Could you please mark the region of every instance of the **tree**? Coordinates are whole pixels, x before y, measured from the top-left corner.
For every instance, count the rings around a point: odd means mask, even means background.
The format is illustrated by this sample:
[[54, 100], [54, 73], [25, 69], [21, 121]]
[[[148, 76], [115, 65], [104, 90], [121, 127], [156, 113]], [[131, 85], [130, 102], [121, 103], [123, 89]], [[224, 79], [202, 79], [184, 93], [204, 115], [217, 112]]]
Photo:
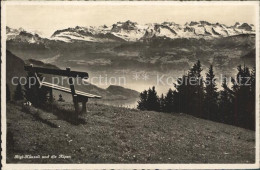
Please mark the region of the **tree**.
[[255, 96], [255, 91], [256, 85], [255, 87], [256, 83], [255, 81], [256, 75], [256, 71], [254, 66], [251, 72], [250, 85], [250, 90], [252, 94], [252, 96]]
[[144, 91], [140, 93], [140, 100], [138, 102], [137, 108], [140, 110], [147, 110], [147, 102], [148, 94], [147, 90], [144, 90]]
[[255, 67], [254, 67], [251, 72], [250, 83], [250, 93], [249, 106], [250, 104], [249, 109], [250, 107], [249, 114], [249, 121], [251, 122], [249, 128], [251, 129], [255, 129], [255, 118], [256, 114], [255, 109], [256, 111], [255, 98], [256, 93], [255, 95], [256, 83], [255, 81], [256, 77], [256, 72]]
[[163, 94], [161, 94], [161, 97], [159, 99], [160, 106], [160, 110], [161, 112], [165, 112], [166, 111], [165, 108], [165, 98]]
[[215, 81], [215, 77], [212, 64], [210, 67], [208, 72], [206, 75], [205, 86], [205, 90], [204, 107], [204, 116], [208, 119], [213, 120], [217, 120], [218, 114], [217, 116], [218, 108], [218, 103], [217, 105], [218, 99], [218, 95]]
[[166, 95], [165, 98], [165, 109], [163, 109], [167, 112], [173, 112], [174, 110], [174, 93], [171, 88], [170, 90], [169, 88], [169, 90]]
[[22, 87], [19, 81], [18, 84], [16, 87], [16, 89], [14, 95], [14, 100], [18, 101], [19, 100], [23, 100], [24, 96], [23, 95]]
[[6, 101], [10, 101], [11, 100], [11, 96], [10, 89], [8, 84], [6, 84]]
[[202, 116], [203, 111], [204, 93], [203, 77], [201, 76], [201, 72], [202, 70], [200, 60], [198, 60], [189, 71], [188, 73], [189, 77], [189, 84], [190, 94], [189, 94], [191, 99], [190, 102], [190, 109], [192, 109], [188, 112], [197, 116]]
[[[38, 82], [36, 77], [33, 73], [29, 72], [28, 71], [27, 78], [27, 82], [24, 87], [25, 89], [25, 95], [26, 99], [32, 103], [33, 105], [37, 107], [44, 106], [47, 100], [47, 96], [48, 92], [46, 88], [40, 86], [39, 82]], [[38, 74], [38, 78], [42, 81], [42, 76]]]
[[152, 90], [150, 87], [148, 91], [147, 102], [147, 110], [160, 111], [160, 105], [159, 98], [156, 91], [154, 86], [153, 85]]
[[219, 116], [218, 120], [221, 122], [231, 124], [233, 124], [234, 116], [232, 113], [232, 106], [231, 99], [232, 92], [228, 86], [227, 81], [227, 79], [225, 75], [224, 78], [222, 80], [222, 88], [223, 88], [220, 92], [219, 109]]
[[189, 113], [191, 110], [190, 111], [191, 100], [190, 96], [189, 96], [191, 92], [191, 87], [189, 83], [189, 75], [183, 75], [182, 77], [177, 79], [177, 83], [174, 84], [174, 87], [176, 88], [176, 92], [175, 96], [174, 94], [175, 102], [174, 106], [177, 112]]
[[[246, 128], [250, 128], [254, 127], [255, 122], [252, 122], [252, 116], [254, 113], [252, 113], [252, 101], [250, 96], [251, 92], [251, 86], [250, 84], [251, 80], [251, 75], [248, 67], [244, 65], [243, 69], [241, 65], [239, 65], [237, 69], [238, 71], [236, 78], [232, 78], [232, 82], [233, 84], [232, 89], [233, 93], [232, 98], [232, 102], [234, 110], [233, 110], [235, 122], [236, 125], [241, 126]], [[254, 112], [254, 108], [253, 111]]]
[[187, 75], [183, 75], [182, 77], [177, 79], [177, 83], [173, 86], [177, 89], [174, 93], [174, 107], [175, 111], [180, 112], [182, 112], [190, 114], [197, 116], [202, 116], [203, 110], [204, 95], [203, 78], [201, 75], [202, 70], [200, 61], [198, 60], [189, 71]]

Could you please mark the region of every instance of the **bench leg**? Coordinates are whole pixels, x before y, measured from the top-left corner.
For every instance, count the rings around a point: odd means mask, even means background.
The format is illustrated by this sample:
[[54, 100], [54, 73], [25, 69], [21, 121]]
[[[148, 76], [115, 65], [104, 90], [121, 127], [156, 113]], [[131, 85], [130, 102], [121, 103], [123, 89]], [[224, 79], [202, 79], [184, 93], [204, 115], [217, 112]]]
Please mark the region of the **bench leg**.
[[82, 103], [82, 113], [86, 113], [86, 102], [84, 100]]
[[52, 104], [53, 100], [53, 91], [51, 87], [49, 94], [50, 96], [50, 101]]
[[74, 96], [73, 99], [74, 106], [75, 108], [75, 112], [77, 116], [79, 113], [79, 108], [77, 96]]
[[86, 113], [87, 112], [86, 108], [86, 104], [88, 100], [89, 99], [86, 99], [82, 101], [82, 113]]

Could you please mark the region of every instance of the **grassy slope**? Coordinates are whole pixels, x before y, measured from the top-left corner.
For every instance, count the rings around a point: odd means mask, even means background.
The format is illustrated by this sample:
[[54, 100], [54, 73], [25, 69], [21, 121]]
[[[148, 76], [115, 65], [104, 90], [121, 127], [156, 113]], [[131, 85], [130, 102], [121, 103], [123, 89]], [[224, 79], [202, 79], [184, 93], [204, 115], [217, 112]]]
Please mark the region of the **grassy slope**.
[[[50, 113], [35, 109], [33, 114], [26, 113], [22, 111], [21, 107], [13, 104], [8, 104], [7, 111], [8, 136], [7, 151], [7, 161], [11, 162], [70, 163], [254, 163], [255, 143], [254, 132], [249, 130], [196, 118], [183, 114], [170, 114], [147, 111], [139, 111], [131, 109], [113, 107], [104, 105], [88, 104], [88, 108], [89, 112], [83, 116], [87, 122], [77, 125], [71, 124], [58, 114], [54, 115]], [[62, 154], [71, 156], [71, 159], [28, 159], [18, 160], [12, 158], [17, 154], [21, 154], [44, 155], [53, 154], [57, 155]], [[38, 118], [37, 113], [50, 120], [61, 127], [56, 128]], [[73, 109], [70, 104], [64, 103], [62, 107], [67, 110]]]

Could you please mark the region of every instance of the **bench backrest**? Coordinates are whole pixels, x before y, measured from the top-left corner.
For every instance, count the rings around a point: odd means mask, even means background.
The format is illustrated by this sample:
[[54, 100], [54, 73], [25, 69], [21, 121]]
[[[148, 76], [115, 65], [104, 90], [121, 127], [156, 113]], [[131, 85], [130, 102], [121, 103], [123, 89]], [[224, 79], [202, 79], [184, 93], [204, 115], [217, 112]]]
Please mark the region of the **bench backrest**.
[[74, 78], [79, 77], [83, 79], [87, 79], [89, 76], [88, 77], [88, 73], [85, 72], [71, 71], [70, 68], [66, 68], [66, 70], [53, 69], [38, 67], [34, 67], [31, 65], [29, 66], [24, 66], [25, 71], [33, 72], [37, 73], [48, 74], [57, 75], [61, 76], [74, 77]]

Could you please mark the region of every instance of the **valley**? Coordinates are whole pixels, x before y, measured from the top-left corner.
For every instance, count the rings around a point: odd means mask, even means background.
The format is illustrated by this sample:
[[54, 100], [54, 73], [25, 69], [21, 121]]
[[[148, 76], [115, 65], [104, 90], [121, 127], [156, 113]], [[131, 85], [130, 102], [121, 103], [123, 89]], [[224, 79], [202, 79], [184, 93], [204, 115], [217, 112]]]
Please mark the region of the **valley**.
[[[100, 76], [109, 78], [113, 77], [117, 78], [124, 77], [127, 83], [118, 83], [114, 84], [135, 90], [140, 92], [155, 85], [160, 93], [164, 93], [170, 88], [174, 88], [172, 85], [178, 77], [182, 76], [198, 60], [202, 61], [203, 75], [212, 63], [217, 76], [234, 76], [237, 66], [245, 64], [250, 68], [253, 68], [255, 64], [255, 39], [254, 26], [244, 23], [243, 24], [237, 23], [232, 26], [227, 26], [223, 24], [217, 24], [200, 21], [201, 22], [193, 22], [182, 25], [167, 22], [159, 24], [153, 24], [143, 26], [130, 21], [118, 22], [110, 27], [106, 26], [98, 27], [81, 27], [69, 28], [55, 31], [50, 38], [41, 38], [38, 34], [27, 32], [22, 29], [14, 29], [7, 27], [7, 49], [24, 60], [34, 59], [46, 63], [55, 65], [62, 69], [69, 67], [75, 70], [86, 71], [90, 74], [90, 77], [98, 77]], [[175, 79], [166, 85], [157, 84], [157, 78], [163, 75], [166, 77], [172, 77]], [[93, 82], [98, 86], [102, 88], [107, 88], [110, 84], [99, 83]], [[138, 39], [130, 37], [134, 35], [138, 36]], [[147, 78], [143, 77], [147, 74]]]

